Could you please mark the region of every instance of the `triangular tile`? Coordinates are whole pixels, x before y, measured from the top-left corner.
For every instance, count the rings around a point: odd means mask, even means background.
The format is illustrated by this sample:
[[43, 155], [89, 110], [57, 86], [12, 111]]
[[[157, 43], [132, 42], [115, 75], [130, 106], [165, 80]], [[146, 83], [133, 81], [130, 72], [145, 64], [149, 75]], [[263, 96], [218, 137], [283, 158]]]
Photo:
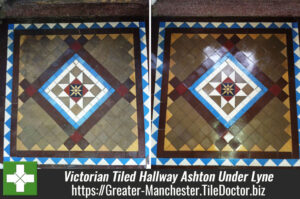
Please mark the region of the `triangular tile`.
[[76, 143], [70, 151], [82, 151], [82, 150]]
[[185, 144], [178, 150], [181, 151], [191, 151], [190, 147]]
[[251, 149], [250, 151], [262, 151], [262, 149], [261, 149], [256, 145], [254, 145]]
[[90, 145], [89, 145], [83, 150], [86, 151], [96, 151], [94, 147]]
[[228, 143], [222, 150], [223, 151], [233, 151], [233, 150]]
[[126, 151], [138, 151], [138, 139], [136, 139], [127, 149]]
[[172, 44], [179, 38], [184, 34], [180, 33], [174, 33], [172, 34], [171, 35], [171, 44]]
[[171, 143], [167, 138], [165, 138], [164, 143], [164, 150], [167, 151], [177, 151], [177, 150]]
[[208, 151], [219, 151], [219, 150], [214, 144], [210, 146], [207, 150]]
[[54, 151], [56, 150], [52, 147], [53, 146], [49, 144], [42, 150], [47, 151]]
[[206, 151], [199, 143], [197, 146], [193, 148], [193, 151]]
[[292, 152], [292, 141], [290, 138], [279, 150], [279, 152]]
[[104, 145], [103, 145], [97, 150], [100, 151], [111, 151]]
[[68, 151], [68, 150], [65, 145], [60, 146], [57, 150], [58, 151]]
[[123, 149], [119, 146], [118, 145], [116, 146], [111, 150], [114, 151], [123, 151]]
[[211, 96], [211, 98], [217, 105], [221, 106], [221, 98], [223, 97], [219, 96]]
[[241, 144], [238, 148], [238, 149], [235, 150], [237, 151], [241, 151], [239, 152], [248, 151], [243, 145], [242, 146]]
[[264, 151], [269, 152], [273, 152], [277, 151], [273, 146], [269, 145]]

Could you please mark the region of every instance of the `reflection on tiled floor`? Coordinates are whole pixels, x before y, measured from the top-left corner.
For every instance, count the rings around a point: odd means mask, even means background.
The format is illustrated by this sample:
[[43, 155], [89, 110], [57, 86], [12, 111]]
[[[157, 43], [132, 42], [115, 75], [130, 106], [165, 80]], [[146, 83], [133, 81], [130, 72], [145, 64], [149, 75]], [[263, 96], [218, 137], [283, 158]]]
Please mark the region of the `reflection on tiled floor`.
[[9, 25], [8, 62], [12, 62], [13, 74], [10, 144], [5, 149], [4, 160], [19, 160], [23, 157], [27, 160], [34, 159], [42, 164], [56, 164], [141, 165], [145, 165], [145, 135], [148, 121], [144, 111], [148, 109], [145, 101], [148, 95], [147, 90], [147, 79], [142, 82], [142, 77], [147, 73], [144, 24], [127, 22], [123, 23], [112, 23], [64, 24], [47, 24], [41, 25], [33, 24]]
[[158, 58], [156, 76], [156, 87], [154, 103], [154, 126], [153, 141], [158, 144], [152, 149], [155, 165], [161, 165], [267, 165], [290, 165], [299, 164], [299, 148], [294, 63], [297, 64], [299, 52], [298, 45], [299, 44], [297, 23], [204, 23], [160, 22], [159, 35]]

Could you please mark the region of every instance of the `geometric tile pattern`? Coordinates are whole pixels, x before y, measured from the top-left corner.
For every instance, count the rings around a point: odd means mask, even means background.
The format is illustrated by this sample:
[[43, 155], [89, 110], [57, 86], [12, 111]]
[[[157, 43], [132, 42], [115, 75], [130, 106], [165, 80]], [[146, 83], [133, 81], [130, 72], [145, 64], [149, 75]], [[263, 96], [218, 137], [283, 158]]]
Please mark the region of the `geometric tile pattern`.
[[[111, 73], [122, 83], [126, 81], [128, 76], [130, 76], [134, 71], [134, 60], [132, 59], [134, 51], [132, 45], [129, 43], [133, 42], [132, 34], [121, 34], [123, 35], [115, 34], [108, 35], [104, 34], [99, 34], [90, 39], [85, 45], [85, 47], [90, 53], [98, 62], [103, 64], [107, 70]], [[112, 61], [108, 59], [109, 54], [114, 54], [114, 60]], [[106, 46], [111, 46], [110, 48], [106, 48]], [[124, 52], [130, 52], [125, 54]], [[122, 73], [118, 72], [122, 70]], [[121, 65], [118, 63], [122, 63]]]
[[[258, 61], [257, 65], [261, 71], [268, 75], [268, 76], [272, 81], [277, 82], [280, 78], [285, 72], [284, 68], [280, 65], [286, 60], [285, 55], [281, 52], [284, 52], [286, 47], [284, 44], [286, 40], [286, 39], [285, 35], [281, 34], [275, 34], [277, 35], [272, 35], [267, 39], [262, 35], [255, 37], [246, 36], [246, 37], [235, 46], [242, 51], [246, 51], [247, 53], [247, 50], [252, 48], [256, 48], [256, 52], [255, 56]], [[268, 57], [268, 59], [262, 59], [266, 57]], [[254, 45], [257, 44], [259, 45]], [[271, 52], [273, 53], [268, 53]]]
[[[251, 154], [246, 152], [268, 152], [254, 144], [262, 135], [269, 135], [269, 137], [274, 137], [275, 133], [271, 132], [262, 132], [267, 130], [262, 126], [271, 125], [270, 121], [266, 122], [256, 111], [250, 114], [246, 111], [255, 103], [249, 104], [240, 104], [233, 110], [228, 109], [227, 103], [231, 106], [235, 105], [235, 101], [231, 105], [227, 100], [231, 103], [235, 96], [230, 93], [221, 94], [223, 84], [228, 85], [238, 84], [238, 89], [233, 90], [237, 93], [243, 94], [236, 97], [245, 97], [246, 93], [251, 94], [254, 89], [251, 88], [261, 89], [255, 85], [258, 85], [265, 90], [261, 95], [268, 89], [261, 83], [236, 60], [231, 53], [224, 50], [225, 54], [224, 57], [221, 52], [215, 52], [223, 57], [209, 68], [201, 77], [197, 79], [192, 71], [189, 72], [193, 75], [187, 77], [181, 84], [177, 77], [170, 72], [168, 89], [167, 111], [164, 144], [163, 150], [168, 151], [181, 151], [177, 155], [183, 154], [187, 151], [210, 152], [211, 157], [213, 152], [217, 152], [222, 157], [233, 151], [239, 152], [245, 156]], [[278, 149], [278, 141], [274, 139], [260, 139], [260, 146], [265, 145], [269, 146], [267, 150], [277, 148], [279, 152], [292, 152], [291, 134], [286, 133], [291, 130], [291, 125], [285, 127], [287, 131], [282, 128], [276, 129], [277, 137], [287, 137], [281, 141]], [[171, 48], [174, 53], [171, 52], [171, 61], [170, 70], [172, 73], [176, 63], [175, 59], [180, 62], [176, 52], [180, 51], [180, 46], [175, 45], [183, 39], [186, 43], [190, 37], [194, 41], [196, 38], [201, 38], [199, 44], [201, 43], [202, 36], [191, 34], [187, 37], [185, 33], [180, 36], [176, 35], [174, 40], [172, 33], [171, 40]], [[238, 110], [239, 105], [245, 105], [240, 114], [242, 120], [237, 119], [231, 121], [232, 125], [226, 126], [226, 121], [223, 122], [224, 127], [217, 122], [222, 122], [221, 111], [231, 111]], [[261, 134], [256, 134], [256, 131], [247, 132], [247, 128], [243, 129], [247, 122], [240, 122], [245, 120], [242, 114], [247, 112], [247, 117], [254, 117], [250, 122], [253, 124], [257, 119], [261, 122], [255, 127], [259, 127]], [[290, 120], [283, 117], [290, 114], [288, 110], [284, 112], [278, 111], [279, 107], [273, 106], [273, 108], [281, 114], [278, 119], [273, 126], [280, 124], [284, 126], [286, 120], [290, 125]], [[218, 103], [217, 108], [222, 108], [221, 99], [216, 99], [216, 97], [220, 97], [224, 98], [224, 108], [218, 111], [212, 110], [214, 107], [209, 105], [206, 100], [210, 98], [214, 99], [213, 103]], [[185, 89], [186, 85], [192, 85], [189, 89], [198, 99], [193, 99]], [[211, 42], [218, 43], [223, 34], [215, 34], [214, 36], [217, 40], [210, 39]], [[287, 98], [279, 98], [287, 103], [284, 107], [288, 106], [289, 100], [286, 93], [282, 91]], [[288, 77], [286, 80], [282, 80], [282, 86], [288, 86]], [[181, 110], [175, 109], [173, 105], [179, 103], [179, 99]], [[203, 110], [209, 107], [207, 111], [210, 111], [215, 115], [211, 116]], [[208, 156], [203, 153], [197, 153], [192, 156]], [[251, 84], [250, 89], [246, 87], [245, 79]], [[197, 106], [201, 106], [197, 101], [198, 100], [205, 105], [198, 109]], [[231, 60], [240, 65], [239, 69]], [[201, 97], [200, 92], [203, 92], [206, 96]], [[241, 140], [239, 136], [250, 139]], [[243, 146], [252, 144], [251, 148]], [[202, 82], [204, 88], [199, 88]], [[213, 53], [210, 53], [211, 57], [215, 57]], [[204, 69], [201, 65], [198, 69]], [[245, 36], [240, 33], [239, 37]], [[261, 108], [265, 105], [260, 103]], [[230, 38], [234, 36], [225, 35]], [[192, 111], [191, 107], [197, 109]], [[184, 48], [188, 48], [187, 43]], [[236, 37], [235, 42], [239, 41]], [[250, 76], [256, 83], [249, 78]], [[160, 129], [165, 128], [161, 125]], [[225, 115], [227, 118], [231, 115]], [[185, 68], [190, 69], [186, 65]], [[190, 106], [186, 105], [190, 102]], [[160, 130], [162, 136], [163, 131]], [[195, 78], [195, 83], [192, 82]], [[191, 114], [193, 112], [198, 114]], [[192, 115], [193, 119], [190, 119]]]
[[265, 106], [256, 116], [257, 120], [253, 120], [244, 127], [241, 133], [236, 136], [239, 142], [243, 143], [243, 147], [248, 150], [257, 151], [269, 151], [267, 152], [283, 151], [287, 152], [292, 150], [290, 127], [289, 128], [290, 123], [287, 118], [282, 117], [282, 115], [288, 115], [289, 109], [285, 106], [284, 106], [278, 98], [273, 98], [270, 103]]
[[[60, 127], [40, 106], [35, 103], [33, 99], [29, 99], [19, 110], [19, 114], [24, 115], [30, 115], [30, 117], [22, 117], [19, 123], [18, 133], [17, 148], [19, 150], [58, 150], [61, 145], [62, 145], [69, 136]], [[47, 122], [49, 126], [44, 125], [45, 122]]]
[[[92, 150], [111, 151], [138, 151], [138, 142], [137, 137], [138, 137], [136, 121], [135, 114], [136, 110], [133, 106], [124, 99], [120, 99], [117, 103], [84, 137], [91, 145]], [[124, 115], [120, 120], [118, 117], [118, 115]], [[131, 118], [129, 122], [127, 118]]]
[[[78, 151], [93, 152], [91, 151], [100, 152], [115, 151], [122, 152], [127, 151], [127, 148], [121, 147], [117, 147], [112, 149], [98, 148], [97, 150], [83, 137], [89, 131], [84, 129], [92, 128], [94, 124], [84, 123], [88, 120], [97, 122], [100, 118], [95, 117], [94, 113], [99, 109], [103, 105], [114, 110], [114, 106], [108, 105], [106, 101], [108, 100], [112, 103], [110, 96], [116, 91], [134, 104], [136, 101], [131, 91], [126, 94], [128, 88], [131, 90], [135, 80], [131, 80], [127, 81], [127, 86], [122, 86], [113, 88], [106, 82], [108, 81], [115, 85], [116, 83], [112, 77], [108, 78], [104, 73], [105, 77], [101, 78], [101, 72], [97, 72], [87, 62], [94, 64], [84, 60], [80, 57], [87, 55], [78, 51], [81, 55], [76, 53], [61, 66], [50, 78], [43, 78], [47, 80], [45, 83], [41, 80], [41, 86], [38, 90], [42, 95], [51, 105], [41, 103], [42, 99], [35, 95], [35, 88], [39, 87], [34, 83], [28, 86], [24, 85], [26, 83], [28, 71], [26, 70], [28, 63], [24, 62], [23, 71], [25, 72], [20, 83], [20, 100], [25, 104], [20, 104], [19, 108], [29, 105], [26, 103], [29, 96], [33, 97], [46, 112], [50, 112], [53, 107], [61, 114], [68, 123], [62, 123], [63, 118], [59, 118], [57, 114], [40, 122], [39, 128], [53, 129], [53, 121], [59, 124], [59, 131], [63, 130], [69, 136], [63, 140], [61, 146], [53, 147], [50, 142], [48, 148], [44, 148], [40, 151], [68, 151], [74, 152]], [[83, 38], [88, 38], [86, 35], [80, 36], [64, 36], [64, 41], [70, 44], [71, 48], [66, 51], [73, 51], [80, 47], [74, 47], [74, 41], [72, 44], [72, 39], [83, 42]], [[115, 115], [114, 118], [117, 121], [122, 119], [123, 123], [129, 122], [132, 125], [132, 120], [131, 116], [137, 111], [136, 106], [133, 107], [134, 112], [126, 113]], [[119, 131], [118, 134], [114, 134], [115, 141], [117, 141], [116, 146], [120, 145], [125, 136], [130, 137], [129, 133], [124, 136], [123, 131]], [[45, 142], [51, 138], [42, 139], [44, 138], [37, 136], [31, 139], [32, 144], [38, 143], [43, 140]], [[20, 137], [16, 146], [21, 145], [27, 142], [27, 137]], [[30, 120], [28, 116], [35, 113], [22, 112], [19, 111], [19, 115]], [[30, 129], [30, 122], [25, 126], [19, 125], [16, 130], [21, 132], [23, 128]], [[102, 131], [115, 132], [113, 128], [112, 127], [105, 129], [98, 129], [101, 133]], [[23, 52], [22, 57], [31, 56], [27, 52]], [[46, 74], [42, 72], [40, 77], [37, 78], [39, 81]], [[31, 150], [24, 147], [24, 150], [29, 152], [23, 156], [28, 155]], [[137, 121], [135, 118], [133, 126], [137, 126]], [[137, 145], [138, 136], [134, 135], [135, 140]], [[51, 39], [59, 36], [53, 35]], [[60, 57], [64, 57], [64, 51]], [[38, 152], [38, 146], [34, 151]], [[99, 138], [104, 140], [105, 136]], [[106, 117], [109, 112], [103, 115]], [[50, 65], [49, 69], [54, 69]], [[52, 152], [52, 156], [56, 153]], [[71, 156], [77, 154], [69, 154]], [[54, 124], [55, 128], [58, 125]], [[99, 113], [96, 114], [101, 116]]]
[[[61, 37], [50, 38], [46, 36], [42, 37], [37, 37], [29, 35], [21, 36], [20, 41], [21, 46], [20, 51], [20, 73], [28, 78], [25, 78], [31, 83], [41, 75], [43, 71], [45, 71], [49, 67], [48, 63], [52, 63], [59, 58], [64, 51], [67, 50], [68, 46]], [[24, 69], [24, 63], [27, 63], [26, 72]], [[31, 56], [23, 56], [23, 52], [26, 52], [26, 54]]]
[[[143, 22], [98, 22], [94, 23], [54, 23], [32, 24], [8, 24], [8, 35], [6, 89], [6, 109], [4, 139], [4, 161], [36, 161], [40, 164], [83, 165], [146, 165], [146, 158], [149, 153], [149, 143], [150, 123], [149, 100], [145, 26]], [[63, 30], [70, 31], [77, 29], [105, 30], [115, 28], [137, 30], [139, 39], [139, 47], [141, 58], [137, 57], [134, 61], [127, 64], [135, 69], [136, 63], [140, 63], [141, 68], [134, 70], [128, 70], [129, 77], [117, 85], [102, 76], [103, 72], [98, 72], [100, 68], [93, 68], [95, 64], [88, 61], [80, 49], [94, 34], [82, 36], [75, 35], [47, 35], [35, 36], [25, 35], [20, 37], [20, 58], [26, 49], [32, 49], [34, 54], [40, 51], [42, 56], [29, 59], [21, 58], [19, 64], [20, 69], [19, 78], [20, 83], [18, 97], [19, 95], [18, 122], [16, 141], [17, 149], [23, 153], [30, 151], [32, 158], [27, 155], [18, 157], [11, 154], [11, 132], [11, 123], [12, 103], [13, 57], [14, 36], [18, 31], [44, 29]], [[94, 109], [106, 109], [107, 105], [113, 102], [114, 106], [107, 110], [103, 121], [107, 120], [111, 121], [108, 125], [118, 129], [115, 133], [119, 133], [128, 139], [122, 139], [118, 136], [113, 136], [104, 131], [98, 132], [106, 124], [98, 122], [90, 129], [85, 131], [93, 134], [82, 133], [87, 121], [93, 121], [88, 117], [95, 117], [93, 113]], [[56, 72], [49, 69], [47, 65], [40, 65], [40, 71], [33, 71], [29, 73], [22, 68], [22, 64], [34, 60], [33, 67], [47, 58], [49, 64], [61, 59], [61, 54], [68, 51], [68, 45], [75, 53], [64, 61], [66, 70]], [[145, 149], [145, 156], [136, 158], [110, 157], [93, 157], [92, 152], [99, 150], [110, 153], [122, 151], [135, 152]], [[56, 109], [68, 123], [62, 131], [60, 122], [53, 120], [53, 116], [44, 110], [44, 105], [35, 102], [47, 103], [57, 108], [54, 104], [64, 105], [65, 116], [63, 111]], [[145, 135], [146, 150], [137, 140], [139, 135], [137, 125], [138, 121], [137, 104], [142, 104]], [[136, 100], [136, 70], [141, 72], [141, 82], [142, 96], [141, 101]], [[66, 157], [58, 152], [69, 151], [76, 153], [83, 150], [88, 154], [83, 157]], [[24, 116], [30, 114], [39, 121], [30, 128], [26, 128], [32, 119]], [[115, 35], [123, 42], [124, 38], [128, 41], [130, 34], [125, 33], [120, 39], [120, 34], [113, 34], [111, 38]], [[127, 121], [116, 119], [116, 114], [123, 114]], [[41, 150], [45, 151], [41, 158], [33, 154]], [[45, 69], [50, 75], [48, 83], [44, 75]], [[107, 143], [97, 138], [107, 135]], [[51, 151], [58, 151], [55, 157], [50, 156]], [[40, 45], [44, 42], [53, 43], [53, 45]], [[36, 51], [43, 46], [47, 46], [44, 50]], [[45, 120], [51, 129], [45, 128]], [[42, 98], [38, 97], [38, 92], [43, 94]], [[37, 97], [46, 101], [37, 101]], [[124, 131], [119, 130], [122, 125]], [[113, 98], [115, 102], [107, 99]], [[130, 53], [134, 49], [129, 48]], [[73, 122], [69, 120], [73, 116]], [[35, 41], [30, 43], [29, 39]], [[36, 45], [35, 49], [30, 47]]]
[[[271, 156], [263, 156], [255, 158], [244, 156], [233, 158], [230, 151], [247, 151], [258, 154], [263, 152], [282, 151], [292, 151], [292, 143], [291, 120], [296, 120], [291, 115], [290, 102], [288, 64], [287, 54], [289, 53], [285, 45], [289, 38], [284, 34], [268, 34], [262, 34], [255, 32], [256, 28], [265, 30], [274, 29], [291, 32], [291, 44], [293, 51], [296, 81], [296, 101], [299, 100], [298, 90], [299, 82], [297, 75], [299, 71], [299, 50], [298, 23], [257, 22], [159, 22], [159, 28], [154, 99], [152, 145], [152, 165], [166, 165], [199, 166], [203, 165], [222, 166], [300, 166], [299, 158], [294, 159]], [[258, 82], [262, 83], [262, 77], [259, 77], [253, 67], [257, 65], [260, 71], [266, 75], [263, 79], [269, 79], [263, 83], [267, 90], [268, 101], [252, 118], [249, 122], [243, 124], [238, 120], [220, 134], [219, 128], [213, 137], [209, 138], [209, 142], [205, 142], [205, 131], [213, 135], [214, 128], [210, 125], [206, 130], [195, 130], [191, 133], [195, 125], [199, 123], [206, 127], [208, 120], [199, 120], [203, 115], [199, 114], [200, 109], [194, 109], [194, 105], [191, 104], [193, 95], [188, 94], [190, 87], [228, 52], [244, 67], [254, 75]], [[165, 49], [165, 37], [168, 32], [170, 36], [169, 28], [180, 29], [190, 28], [195, 30], [199, 29], [219, 32], [214, 34], [200, 33], [197, 37], [192, 34], [172, 33], [171, 39], [170, 58], [170, 66], [167, 105], [164, 147], [169, 155], [157, 156], [162, 149], [157, 143], [158, 138], [162, 135], [159, 125], [159, 114], [162, 106], [161, 101], [163, 74], [163, 64]], [[221, 87], [208, 86], [200, 91], [208, 93], [224, 89], [242, 82], [228, 81], [222, 81], [222, 75], [219, 81], [211, 81], [220, 83]], [[184, 138], [178, 134], [180, 130], [172, 130], [181, 125], [191, 127], [184, 133], [189, 134]], [[230, 99], [235, 96], [229, 92], [222, 94], [214, 92], [217, 96]], [[236, 30], [242, 28], [251, 29], [245, 34], [231, 34]], [[193, 151], [202, 151], [206, 153], [205, 158], [189, 158], [197, 157]], [[198, 116], [191, 121], [187, 121], [180, 119], [194, 116]], [[209, 155], [212, 151], [219, 151], [219, 156]], [[243, 93], [249, 93], [254, 91], [249, 86]], [[184, 158], [185, 151], [189, 151], [190, 156]], [[251, 48], [257, 50], [257, 54], [251, 53]], [[272, 55], [268, 54], [270, 48], [277, 49], [272, 51]], [[221, 100], [214, 100], [215, 103], [221, 105]], [[189, 65], [185, 70], [177, 69]], [[193, 104], [199, 104], [199, 98], [198, 102], [193, 99]], [[272, 63], [268, 65], [268, 60], [270, 56]], [[299, 108], [297, 104], [297, 115], [299, 115]], [[199, 141], [195, 141], [200, 137], [204, 137]], [[178, 118], [180, 111], [183, 116]], [[182, 38], [181, 43], [175, 43]], [[196, 45], [188, 45], [189, 42]], [[181, 45], [181, 49], [175, 47]], [[179, 59], [183, 56], [187, 59]], [[261, 63], [255, 63], [257, 59]], [[198, 67], [202, 65], [207, 68]], [[198, 118], [199, 122], [194, 122]], [[227, 77], [231, 76], [228, 72]], [[298, 137], [294, 136], [299, 142]]]
[[202, 76], [189, 88], [196, 97], [211, 110], [214, 115], [220, 120], [227, 129], [246, 112], [268, 89], [261, 83], [250, 73], [229, 53], [221, 59]]
[[[194, 108], [181, 96], [174, 102], [169, 106], [169, 113], [173, 115], [170, 120], [167, 121], [169, 131], [166, 132], [165, 144], [164, 146], [166, 151], [179, 151], [208, 150], [212, 145], [219, 137], [216, 131], [212, 128], [210, 126], [202, 116], [198, 117], [198, 114]], [[185, 119], [183, 121], [181, 115], [185, 115]]]
[[108, 99], [108, 98], [115, 90], [88, 65], [79, 55], [75, 54], [70, 60], [65, 63], [39, 90], [39, 91], [72, 125], [76, 129], [88, 119], [99, 107], [104, 102]]

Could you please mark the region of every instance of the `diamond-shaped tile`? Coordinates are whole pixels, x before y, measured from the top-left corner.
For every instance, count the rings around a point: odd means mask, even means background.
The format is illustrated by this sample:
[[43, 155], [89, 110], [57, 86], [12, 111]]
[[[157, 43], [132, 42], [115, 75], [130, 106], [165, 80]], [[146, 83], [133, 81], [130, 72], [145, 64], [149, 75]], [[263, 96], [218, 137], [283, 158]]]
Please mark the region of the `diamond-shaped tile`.
[[228, 143], [235, 137], [229, 132], [228, 132], [223, 136], [225, 137], [223, 137], [226, 142]]
[[78, 55], [76, 53], [72, 58], [65, 63], [39, 90], [40, 93], [57, 109], [72, 126], [76, 129], [84, 123], [111, 95], [115, 90], [93, 69]]
[[234, 124], [251, 106], [255, 104], [258, 99], [262, 97], [267, 90], [267, 88], [260, 82], [234, 57], [229, 52], [196, 81], [189, 89], [214, 115], [227, 129]]

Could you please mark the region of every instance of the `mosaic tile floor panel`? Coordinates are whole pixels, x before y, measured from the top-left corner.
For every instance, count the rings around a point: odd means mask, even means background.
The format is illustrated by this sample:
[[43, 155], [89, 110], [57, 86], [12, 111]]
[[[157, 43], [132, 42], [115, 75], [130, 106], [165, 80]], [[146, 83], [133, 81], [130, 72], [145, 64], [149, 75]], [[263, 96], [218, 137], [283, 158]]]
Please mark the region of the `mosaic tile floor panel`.
[[148, 75], [147, 71], [145, 27], [143, 22], [101, 22], [93, 23], [21, 24], [8, 24], [8, 39], [6, 89], [6, 107], [4, 151], [4, 161], [35, 160], [40, 164], [85, 165], [130, 165], [145, 166], [149, 151], [146, 147], [148, 140], [145, 134], [149, 133]]
[[154, 99], [152, 146], [152, 164], [157, 165], [215, 165], [238, 166], [295, 166], [300, 165], [299, 156], [298, 120], [298, 97], [299, 47], [298, 22], [279, 23], [275, 22], [232, 22], [228, 23], [218, 22], [159, 22], [158, 34], [157, 62]]

